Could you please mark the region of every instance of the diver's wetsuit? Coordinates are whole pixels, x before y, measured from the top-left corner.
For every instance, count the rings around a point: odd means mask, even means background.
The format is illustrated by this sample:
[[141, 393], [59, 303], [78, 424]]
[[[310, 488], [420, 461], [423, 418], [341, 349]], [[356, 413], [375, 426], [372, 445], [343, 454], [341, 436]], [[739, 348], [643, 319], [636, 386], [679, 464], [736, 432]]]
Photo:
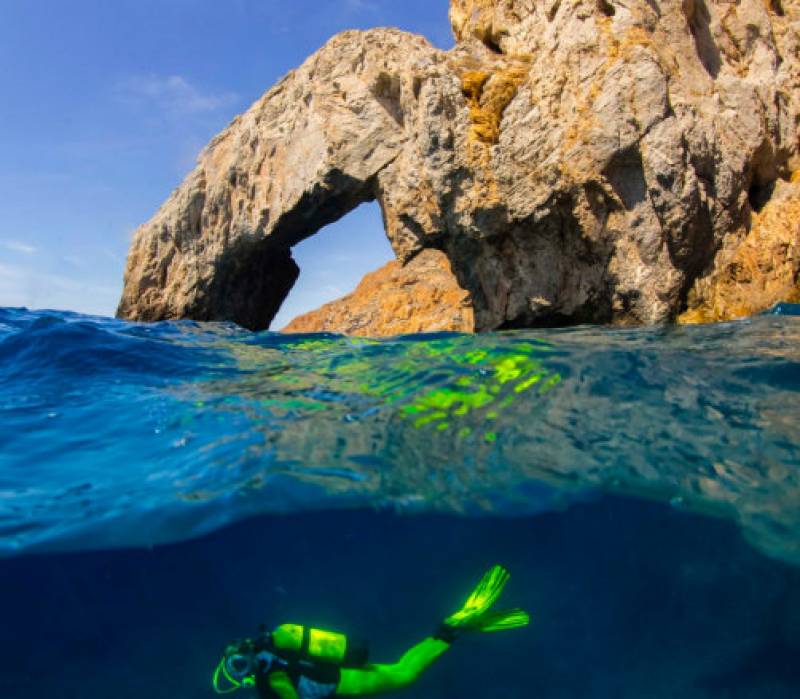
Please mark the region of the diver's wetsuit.
[[531, 621], [528, 613], [518, 608], [490, 611], [509, 579], [508, 570], [497, 564], [486, 572], [460, 609], [443, 620], [436, 634], [428, 637], [408, 650], [395, 664], [367, 663], [366, 646], [352, 642], [345, 635], [295, 624], [282, 624], [270, 633], [263, 626], [259, 637], [236, 641], [228, 646], [212, 677], [213, 688], [219, 694], [227, 694], [242, 688], [255, 686], [261, 699], [326, 699], [330, 697], [350, 697], [382, 693], [402, 688], [411, 684], [465, 632], [493, 632], [525, 627]]
[[256, 684], [260, 699], [320, 699], [333, 696], [340, 679], [340, 669], [333, 666], [304, 664], [298, 665], [275, 666], [268, 673], [257, 675]]
[[295, 663], [284, 660], [276, 656], [268, 672], [259, 672], [256, 677], [256, 685], [261, 699], [323, 699], [336, 696], [355, 696], [379, 693], [402, 688], [414, 682], [422, 672], [426, 669], [450, 647], [450, 643], [440, 638], [429, 637], [410, 649], [395, 664], [368, 664], [360, 668], [344, 668], [301, 661]]

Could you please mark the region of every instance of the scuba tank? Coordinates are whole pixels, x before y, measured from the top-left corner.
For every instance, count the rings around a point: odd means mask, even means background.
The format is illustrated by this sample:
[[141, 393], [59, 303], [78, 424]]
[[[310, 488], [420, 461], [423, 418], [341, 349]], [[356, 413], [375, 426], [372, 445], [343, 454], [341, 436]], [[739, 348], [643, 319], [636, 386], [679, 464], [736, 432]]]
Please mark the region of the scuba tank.
[[275, 654], [288, 660], [297, 660], [317, 664], [323, 664], [346, 668], [356, 668], [365, 666], [368, 661], [368, 648], [365, 642], [351, 639], [341, 633], [302, 626], [295, 624], [281, 624], [269, 635]]

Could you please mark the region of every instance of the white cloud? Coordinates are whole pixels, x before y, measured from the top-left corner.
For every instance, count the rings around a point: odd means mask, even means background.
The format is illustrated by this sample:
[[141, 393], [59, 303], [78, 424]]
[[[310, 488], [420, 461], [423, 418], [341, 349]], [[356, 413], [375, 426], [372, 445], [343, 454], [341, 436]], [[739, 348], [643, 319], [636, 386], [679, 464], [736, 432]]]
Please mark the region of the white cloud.
[[0, 263], [0, 307], [26, 307], [32, 309], [47, 309], [70, 310], [88, 314], [112, 316], [121, 292], [121, 281], [118, 287], [98, 285], [81, 279], [52, 274], [28, 268], [14, 267]]
[[238, 95], [231, 92], [215, 93], [203, 91], [193, 85], [185, 78], [179, 75], [163, 76], [151, 74], [144, 76], [133, 76], [121, 82], [117, 88], [117, 96], [121, 101], [138, 106], [155, 107], [171, 115], [180, 116], [213, 112], [230, 106], [238, 100]]
[[0, 242], [0, 246], [10, 251], [29, 255], [33, 255], [38, 252], [37, 248], [26, 243], [15, 240], [4, 240]]

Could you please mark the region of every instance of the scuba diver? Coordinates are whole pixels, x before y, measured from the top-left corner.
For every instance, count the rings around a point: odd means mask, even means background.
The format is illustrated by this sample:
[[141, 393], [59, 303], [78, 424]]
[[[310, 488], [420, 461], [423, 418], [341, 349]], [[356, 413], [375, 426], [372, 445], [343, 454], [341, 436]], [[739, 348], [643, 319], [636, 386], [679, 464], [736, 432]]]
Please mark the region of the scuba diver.
[[219, 694], [228, 694], [244, 687], [255, 688], [261, 699], [323, 699], [329, 697], [366, 695], [386, 692], [409, 686], [464, 633], [472, 631], [491, 632], [523, 627], [529, 623], [529, 615], [521, 609], [490, 611], [509, 579], [509, 574], [502, 566], [494, 566], [483, 577], [461, 608], [442, 622], [434, 635], [426, 638], [409, 650], [394, 664], [369, 664], [366, 644], [354, 642], [342, 634], [285, 623], [269, 633], [262, 627], [258, 637], [233, 642], [225, 648], [224, 654], [213, 675], [213, 688]]

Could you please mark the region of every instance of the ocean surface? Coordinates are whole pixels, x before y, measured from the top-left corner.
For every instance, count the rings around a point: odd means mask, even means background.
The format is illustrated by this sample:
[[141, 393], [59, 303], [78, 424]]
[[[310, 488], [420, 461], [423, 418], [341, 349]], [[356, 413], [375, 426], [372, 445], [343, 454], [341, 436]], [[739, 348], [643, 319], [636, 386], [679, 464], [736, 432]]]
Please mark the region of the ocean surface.
[[531, 610], [530, 628], [463, 639], [404, 696], [423, 699], [800, 697], [800, 307], [784, 304], [759, 317], [711, 326], [625, 329], [583, 327], [480, 335], [428, 334], [380, 340], [248, 332], [229, 324], [175, 322], [144, 325], [61, 312], [0, 309], [0, 698], [100, 699], [213, 697], [210, 676], [227, 641], [255, 633], [258, 624], [307, 623], [370, 638], [374, 661], [392, 661], [458, 606], [486, 568], [500, 562], [513, 573], [503, 601]]

